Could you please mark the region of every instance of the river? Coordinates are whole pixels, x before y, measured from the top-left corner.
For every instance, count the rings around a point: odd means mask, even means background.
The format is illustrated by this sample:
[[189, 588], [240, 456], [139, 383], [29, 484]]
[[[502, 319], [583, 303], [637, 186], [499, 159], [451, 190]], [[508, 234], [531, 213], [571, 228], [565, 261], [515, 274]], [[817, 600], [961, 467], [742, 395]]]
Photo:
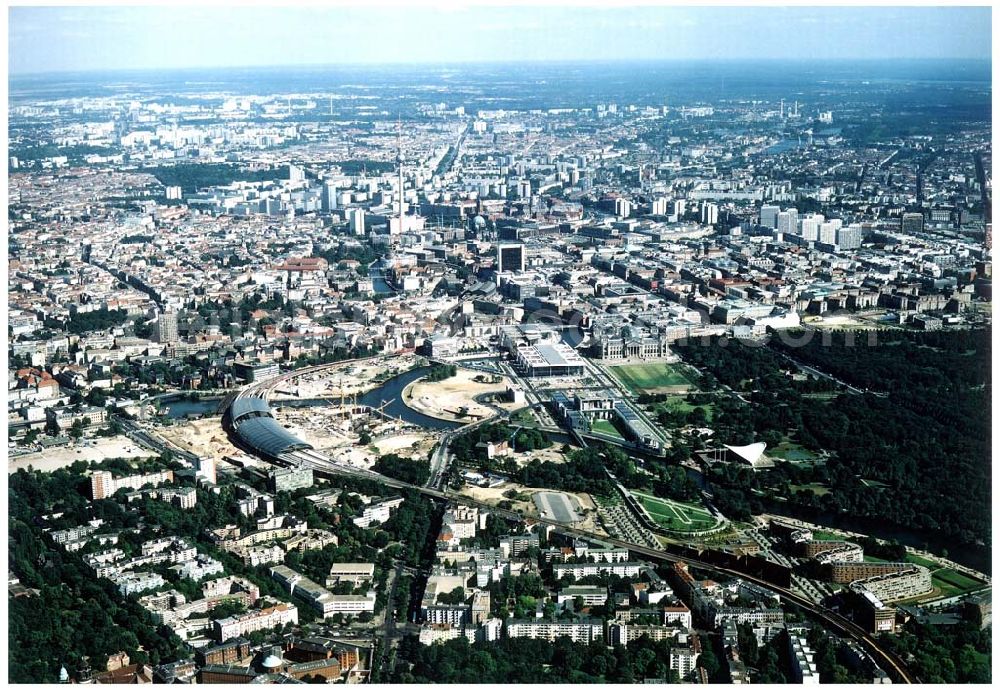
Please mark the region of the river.
[[[459, 427], [463, 424], [447, 421], [427, 416], [408, 407], [403, 403], [402, 392], [410, 383], [426, 374], [428, 367], [421, 367], [395, 376], [371, 390], [357, 397], [357, 403], [374, 408], [382, 407], [383, 402], [389, 402], [384, 409], [385, 414], [422, 427], [438, 430], [447, 430]], [[272, 401], [271, 406], [275, 409], [331, 406], [331, 403], [336, 404], [335, 400], [307, 398], [305, 399], [285, 399]]]
[[199, 417], [207, 415], [214, 415], [222, 398], [209, 398], [193, 401], [182, 398], [176, 399], [167, 399], [163, 400], [163, 410], [167, 418], [174, 420], [183, 419], [191, 415]]

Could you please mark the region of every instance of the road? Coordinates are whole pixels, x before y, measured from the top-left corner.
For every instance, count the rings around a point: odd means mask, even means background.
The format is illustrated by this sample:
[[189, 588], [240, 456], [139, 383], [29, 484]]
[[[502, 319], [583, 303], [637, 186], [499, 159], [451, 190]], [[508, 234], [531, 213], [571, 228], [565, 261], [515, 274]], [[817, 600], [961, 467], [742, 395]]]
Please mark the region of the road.
[[[796, 365], [799, 369], [806, 373], [822, 379], [826, 379], [842, 386], [850, 392], [854, 394], [863, 394], [867, 392], [852, 386], [841, 380], [829, 374], [810, 366], [804, 364], [785, 353], [777, 349], [771, 348], [773, 352]], [[874, 394], [881, 395], [879, 393]]]
[[394, 607], [394, 598], [398, 580], [404, 569], [404, 563], [401, 561], [396, 563], [396, 568], [389, 577], [386, 586], [388, 590], [384, 613], [384, 617], [381, 654], [381, 661], [377, 662], [373, 661], [370, 668], [374, 671], [378, 665], [381, 672], [380, 679], [384, 680], [391, 669], [390, 665], [395, 656], [394, 645], [397, 635], [397, 631]]

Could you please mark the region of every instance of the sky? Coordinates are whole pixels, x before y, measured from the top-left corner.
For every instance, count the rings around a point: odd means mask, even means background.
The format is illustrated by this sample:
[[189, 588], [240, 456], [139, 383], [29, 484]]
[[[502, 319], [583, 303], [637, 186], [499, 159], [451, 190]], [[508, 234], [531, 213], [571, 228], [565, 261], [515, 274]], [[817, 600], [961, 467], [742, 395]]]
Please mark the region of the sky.
[[434, 63], [598, 60], [987, 58], [991, 57], [991, 7], [670, 7], [468, 6], [451, 9], [442, 4], [422, 7], [302, 6], [212, 6], [11, 7], [9, 15], [9, 69], [11, 74], [97, 70], [395, 63], [404, 62]]

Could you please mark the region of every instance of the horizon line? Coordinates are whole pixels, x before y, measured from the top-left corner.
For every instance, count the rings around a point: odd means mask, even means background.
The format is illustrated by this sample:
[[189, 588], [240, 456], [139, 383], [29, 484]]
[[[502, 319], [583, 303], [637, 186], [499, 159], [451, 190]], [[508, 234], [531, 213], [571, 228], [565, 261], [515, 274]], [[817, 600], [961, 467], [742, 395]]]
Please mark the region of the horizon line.
[[264, 70], [329, 68], [432, 67], [441, 68], [498, 65], [549, 65], [666, 63], [808, 63], [893, 63], [916, 62], [930, 63], [961, 62], [992, 64], [992, 57], [971, 57], [965, 56], [943, 57], [874, 57], [852, 58], [848, 57], [804, 58], [786, 57], [678, 57], [618, 58], [522, 59], [419, 60], [410, 61], [353, 62], [282, 64], [213, 65], [166, 67], [122, 67], [94, 68], [81, 70], [65, 69], [34, 71], [11, 71], [8, 78], [124, 73], [177, 72], [207, 70]]

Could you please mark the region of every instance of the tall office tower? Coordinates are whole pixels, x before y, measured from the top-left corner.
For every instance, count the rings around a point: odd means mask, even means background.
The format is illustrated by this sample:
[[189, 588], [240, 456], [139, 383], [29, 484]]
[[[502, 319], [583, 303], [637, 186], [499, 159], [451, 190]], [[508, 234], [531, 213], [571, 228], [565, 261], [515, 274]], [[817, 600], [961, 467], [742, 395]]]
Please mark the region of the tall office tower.
[[685, 215], [686, 211], [686, 199], [678, 199], [673, 202], [673, 210], [672, 215], [674, 215], [679, 219]]
[[353, 235], [363, 235], [365, 232], [365, 214], [364, 209], [356, 208], [349, 211], [350, 230]]
[[668, 200], [665, 198], [659, 198], [652, 201], [651, 214], [663, 216], [667, 215], [669, 204]]
[[777, 228], [777, 223], [778, 215], [780, 212], [780, 207], [775, 205], [762, 205], [760, 212], [760, 225], [767, 228]]
[[615, 215], [621, 218], [627, 218], [631, 213], [631, 202], [625, 198], [617, 198], [615, 201]]
[[176, 342], [179, 340], [178, 331], [178, 316], [176, 312], [169, 311], [160, 314], [157, 319], [156, 328], [156, 338], [157, 342], [163, 344]]
[[304, 168], [294, 165], [289, 165], [289, 182], [296, 182], [304, 180], [306, 177]]
[[332, 181], [326, 181], [323, 186], [321, 196], [321, 211], [328, 212], [335, 210], [338, 205], [338, 191], [336, 183]]
[[701, 213], [701, 223], [708, 225], [714, 225], [718, 220], [718, 206], [715, 204], [706, 202], [702, 204]]
[[524, 271], [526, 266], [526, 259], [525, 246], [522, 244], [497, 244], [497, 273], [512, 271]]
[[903, 213], [901, 221], [901, 230], [903, 234], [912, 233], [922, 233], [924, 226], [924, 218], [922, 213]]
[[836, 245], [843, 250], [858, 249], [861, 245], [863, 233], [861, 224], [853, 224], [841, 228], [836, 231]]
[[783, 212], [780, 212], [777, 216], [776, 227], [779, 232], [786, 235], [793, 235], [798, 233], [798, 213], [796, 208], [790, 208]]
[[801, 235], [805, 240], [814, 242], [819, 240], [820, 227], [823, 223], [825, 219], [823, 215], [817, 214], [811, 214], [802, 220], [802, 230]]

